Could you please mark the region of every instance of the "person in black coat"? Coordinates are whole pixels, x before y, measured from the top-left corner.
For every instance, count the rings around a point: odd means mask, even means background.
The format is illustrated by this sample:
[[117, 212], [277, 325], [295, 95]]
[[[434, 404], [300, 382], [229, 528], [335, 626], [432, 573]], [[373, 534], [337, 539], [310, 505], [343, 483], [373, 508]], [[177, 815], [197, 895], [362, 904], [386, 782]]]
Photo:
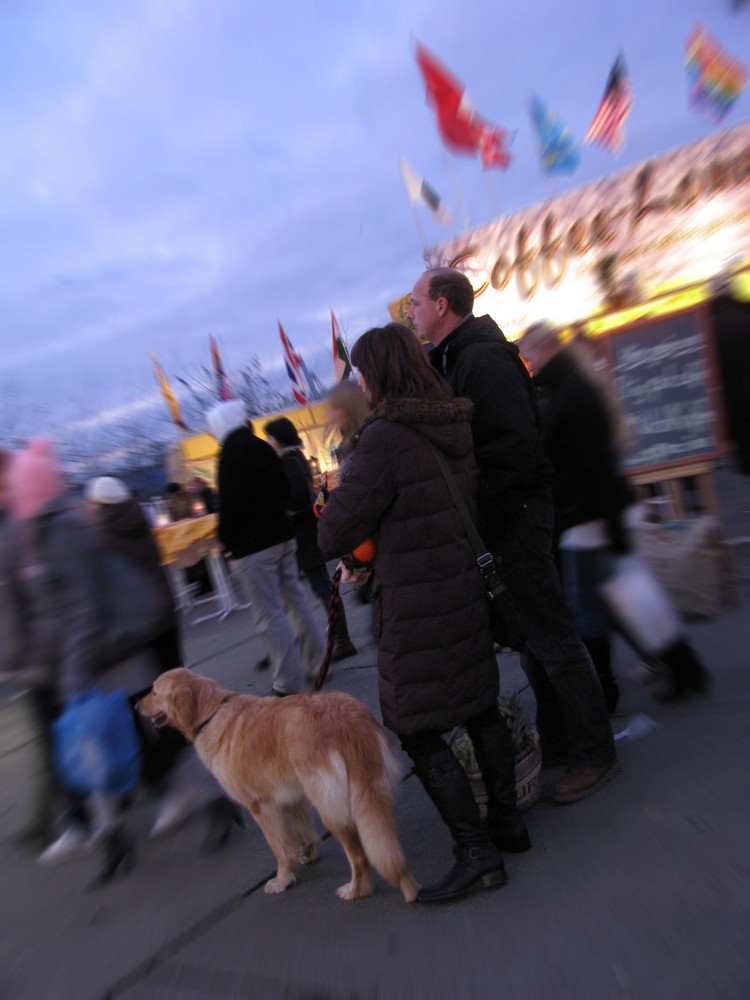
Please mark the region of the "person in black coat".
[[[375, 536], [373, 630], [377, 638], [380, 701], [384, 724], [396, 733], [413, 762], [415, 771], [454, 838], [456, 863], [445, 879], [421, 891], [418, 899], [431, 902], [457, 896], [481, 879], [487, 886], [506, 882], [501, 850], [522, 851], [530, 847], [529, 835], [516, 807], [513, 745], [510, 732], [498, 711], [499, 681], [482, 574], [435, 454], [444, 455], [465, 504], [474, 512], [477, 484], [470, 429], [471, 403], [453, 399], [446, 383], [433, 371], [416, 337], [404, 326], [391, 324], [365, 332], [351, 351], [374, 414], [364, 423], [340, 481], [322, 512], [318, 532], [320, 548], [331, 558], [354, 551], [367, 537]], [[489, 795], [487, 827], [482, 823], [466, 774], [441, 735], [462, 723], [468, 729]]]
[[287, 512], [289, 486], [281, 461], [270, 444], [255, 435], [247, 420], [244, 404], [239, 399], [219, 403], [207, 415], [209, 427], [221, 446], [218, 462], [219, 522], [218, 535], [234, 561], [237, 574], [250, 602], [270, 657], [274, 676], [272, 694], [282, 696], [303, 691], [306, 677], [315, 677], [326, 649], [324, 632], [299, 577], [293, 528]]
[[[620, 449], [617, 441], [626, 437], [617, 405], [607, 394], [583, 342], [561, 343], [558, 329], [545, 321], [530, 326], [519, 340], [519, 348], [533, 370], [533, 382], [539, 392], [543, 418], [545, 443], [555, 470], [554, 482], [555, 534], [564, 592], [573, 620], [592, 657], [610, 712], [614, 712], [619, 698], [619, 687], [612, 671], [609, 629], [616, 624], [599, 594], [599, 587], [615, 572], [615, 557], [627, 554], [632, 548], [626, 521], [626, 510], [635, 503], [635, 494], [620, 469]], [[679, 700], [695, 691], [704, 692], [708, 685], [708, 673], [683, 635], [679, 635], [649, 658], [664, 664], [671, 680], [667, 688], [656, 695], [661, 702]], [[619, 629], [637, 649], [637, 645], [621, 625]]]
[[[328, 573], [325, 559], [317, 543], [317, 517], [312, 509], [316, 499], [312, 470], [302, 451], [302, 442], [295, 426], [288, 418], [282, 417], [268, 422], [265, 426], [265, 434], [281, 459], [288, 480], [290, 493], [287, 503], [297, 545], [297, 561], [300, 572], [307, 580], [327, 613], [331, 594], [331, 579]], [[350, 638], [344, 604], [342, 599], [334, 629], [334, 641], [331, 658], [334, 662], [356, 655], [357, 650]]]
[[473, 400], [472, 434], [480, 478], [479, 499], [480, 533], [495, 556], [501, 560], [505, 589], [527, 641], [521, 657], [537, 701], [537, 722], [543, 754], [548, 764], [554, 760], [569, 766], [555, 790], [554, 801], [561, 804], [575, 802], [597, 791], [617, 773], [616, 751], [603, 694], [587, 650], [575, 630], [566, 607], [552, 553], [554, 519], [551, 495], [552, 467], [546, 455], [531, 381], [514, 345], [510, 344], [491, 318], [472, 316], [474, 292], [467, 276], [449, 267], [426, 271], [415, 283], [408, 315], [422, 338], [431, 344], [430, 361], [446, 377], [456, 395]]
[[[136, 703], [147, 692], [147, 688], [131, 692], [135, 723], [141, 737], [142, 749], [142, 783], [159, 795], [159, 808], [150, 836], [155, 837], [174, 831], [189, 817], [202, 810], [207, 814], [208, 826], [202, 850], [211, 851], [223, 845], [228, 838], [232, 823], [238, 822], [238, 812], [213, 782], [206, 782], [201, 771], [194, 770], [188, 741], [175, 728], [167, 727], [156, 730], [135, 710]], [[161, 619], [163, 627], [148, 646], [153, 661], [153, 678], [165, 671], [184, 665], [181, 636], [173, 597], [153, 534], [140, 504], [123, 481], [115, 477], [99, 477], [86, 484], [85, 496], [91, 508], [94, 522], [106, 538], [108, 545], [134, 564], [148, 579], [163, 608]]]

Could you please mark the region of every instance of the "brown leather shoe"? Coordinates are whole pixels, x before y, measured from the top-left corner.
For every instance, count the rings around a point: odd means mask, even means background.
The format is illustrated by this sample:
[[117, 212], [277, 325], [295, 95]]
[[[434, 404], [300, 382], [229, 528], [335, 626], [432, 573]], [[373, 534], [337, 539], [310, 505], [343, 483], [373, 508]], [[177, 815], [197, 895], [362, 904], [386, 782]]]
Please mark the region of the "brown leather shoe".
[[557, 804], [568, 804], [577, 802], [593, 794], [620, 772], [619, 764], [615, 761], [597, 768], [568, 768], [561, 782], [556, 786], [552, 800]]

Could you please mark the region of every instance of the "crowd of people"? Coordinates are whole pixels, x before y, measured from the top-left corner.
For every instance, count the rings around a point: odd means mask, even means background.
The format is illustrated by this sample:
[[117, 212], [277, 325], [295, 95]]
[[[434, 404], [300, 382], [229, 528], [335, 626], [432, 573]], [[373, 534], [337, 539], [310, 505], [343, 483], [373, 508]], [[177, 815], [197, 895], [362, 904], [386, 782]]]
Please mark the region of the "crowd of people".
[[[282, 698], [306, 690], [326, 653], [335, 661], [356, 655], [344, 608], [328, 637], [312, 594], [327, 608], [333, 591], [328, 566], [332, 559], [372, 608], [382, 717], [413, 763], [413, 770], [453, 837], [455, 862], [442, 880], [419, 891], [423, 903], [454, 898], [480, 882], [488, 888], [506, 883], [503, 853], [528, 851], [532, 840], [516, 805], [513, 739], [498, 707], [499, 675], [483, 576], [459, 507], [467, 508], [496, 563], [522, 635], [521, 661], [536, 699], [536, 723], [544, 764], [566, 766], [552, 796], [557, 804], [571, 804], [595, 793], [619, 773], [611, 722], [621, 691], [612, 670], [610, 634], [618, 629], [643, 657], [662, 667], [668, 681], [660, 699], [671, 702], [708, 689], [709, 674], [680, 630], [657, 648], [647, 648], [602, 596], [602, 584], [613, 575], [618, 558], [633, 550], [627, 522], [634, 498], [621, 469], [622, 420], [580, 337], [569, 342], [550, 323], [535, 324], [513, 345], [489, 316], [473, 316], [474, 291], [467, 277], [452, 268], [423, 272], [414, 285], [408, 317], [417, 333], [396, 322], [366, 331], [355, 343], [351, 357], [359, 376], [334, 386], [328, 401], [330, 424], [339, 433], [339, 483], [321, 505], [297, 427], [286, 417], [268, 421], [260, 438], [239, 399], [221, 402], [207, 413], [207, 423], [219, 446], [215, 494], [202, 482], [167, 487], [167, 503], [173, 519], [217, 510], [218, 536], [251, 609], [272, 679], [269, 695]], [[122, 797], [75, 794], [60, 781], [53, 765], [52, 728], [69, 698], [94, 684], [125, 689], [133, 706], [160, 672], [184, 664], [178, 617], [150, 526], [137, 499], [120, 479], [100, 476], [86, 485], [83, 501], [72, 502], [50, 443], [40, 439], [15, 452], [0, 451], [0, 617], [4, 639], [2, 677], [24, 682], [42, 736], [40, 770], [32, 814], [22, 837], [38, 848], [41, 865], [99, 849], [103, 855], [97, 885], [133, 862]], [[170, 730], [156, 731], [134, 713], [142, 754], [142, 782], [158, 799], [153, 835], [171, 830], [188, 812], [205, 808], [209, 818], [208, 846], [221, 845], [240, 815], [197, 767], [186, 744]], [[104, 552], [114, 550], [136, 567], [161, 614], [141, 647], [103, 655], [108, 608]], [[468, 778], [444, 737], [457, 726], [466, 726], [489, 798], [486, 818], [481, 817]], [[362, 561], [351, 556], [367, 539], [373, 551]]]

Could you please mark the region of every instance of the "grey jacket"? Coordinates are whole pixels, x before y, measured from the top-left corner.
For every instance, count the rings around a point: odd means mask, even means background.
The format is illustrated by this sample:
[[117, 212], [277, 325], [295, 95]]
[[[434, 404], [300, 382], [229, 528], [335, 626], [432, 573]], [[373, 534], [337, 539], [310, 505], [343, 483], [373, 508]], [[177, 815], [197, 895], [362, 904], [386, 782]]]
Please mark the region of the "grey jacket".
[[60, 701], [90, 684], [96, 676], [103, 617], [102, 589], [97, 557], [101, 542], [98, 532], [84, 519], [83, 514], [59, 498], [50, 503], [36, 518], [14, 526], [9, 554], [10, 571], [3, 589], [7, 594], [6, 610], [16, 617], [19, 639], [11, 666], [27, 684], [52, 689]]

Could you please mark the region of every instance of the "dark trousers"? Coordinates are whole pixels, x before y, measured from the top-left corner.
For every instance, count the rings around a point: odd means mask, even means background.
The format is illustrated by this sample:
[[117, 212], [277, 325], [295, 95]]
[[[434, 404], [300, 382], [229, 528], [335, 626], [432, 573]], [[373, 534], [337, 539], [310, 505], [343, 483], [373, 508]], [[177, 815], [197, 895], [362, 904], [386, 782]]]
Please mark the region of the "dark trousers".
[[399, 737], [402, 747], [413, 761], [414, 771], [451, 833], [457, 848], [476, 848], [492, 850], [486, 826], [482, 819], [467, 774], [439, 732], [430, 731], [422, 733]]
[[29, 832], [45, 837], [51, 836], [60, 813], [65, 821], [87, 826], [88, 820], [84, 805], [84, 797], [65, 789], [58, 780], [53, 764], [52, 725], [62, 711], [52, 688], [33, 688], [28, 693], [32, 716], [40, 734], [40, 751], [38, 772], [31, 814], [28, 824]]
[[501, 557], [504, 583], [527, 639], [521, 659], [537, 701], [537, 725], [543, 750], [549, 755], [565, 754], [573, 767], [600, 767], [615, 760], [614, 740], [602, 691], [586, 647], [574, 628], [564, 600], [560, 581], [553, 557], [553, 512], [551, 504], [543, 500], [530, 500], [517, 515], [504, 524], [492, 526], [494, 530], [489, 539], [495, 553]]

